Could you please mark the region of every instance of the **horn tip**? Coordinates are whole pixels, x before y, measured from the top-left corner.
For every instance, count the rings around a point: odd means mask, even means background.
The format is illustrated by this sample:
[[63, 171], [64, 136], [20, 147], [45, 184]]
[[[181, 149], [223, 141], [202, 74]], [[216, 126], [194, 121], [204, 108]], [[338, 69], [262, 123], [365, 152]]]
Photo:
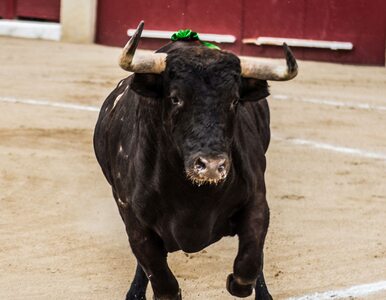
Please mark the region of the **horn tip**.
[[138, 25], [137, 30], [140, 29], [142, 32], [142, 30], [144, 26], [144, 20], [141, 20]]
[[135, 32], [131, 37], [125, 46], [121, 55], [119, 62], [120, 67], [125, 70], [130, 71], [131, 69], [130, 70], [131, 63], [138, 45], [144, 26], [144, 22], [142, 19], [139, 23]]
[[141, 20], [138, 25], [136, 31], [134, 35], [139, 35], [137, 34], [141, 35], [144, 27], [144, 22], [145, 21]]
[[291, 74], [297, 74], [298, 67], [295, 56], [289, 46], [284, 42], [283, 45], [284, 50], [287, 64], [288, 72]]

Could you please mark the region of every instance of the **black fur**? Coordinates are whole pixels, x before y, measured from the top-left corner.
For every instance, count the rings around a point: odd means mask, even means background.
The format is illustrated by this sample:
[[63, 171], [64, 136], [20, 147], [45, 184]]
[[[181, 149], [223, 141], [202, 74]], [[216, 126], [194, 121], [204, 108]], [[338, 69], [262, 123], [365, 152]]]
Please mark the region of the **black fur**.
[[126, 300], [144, 300], [147, 298], [145, 297], [147, 286], [149, 281], [141, 266], [137, 264], [135, 276], [130, 288], [126, 296]]
[[[150, 280], [156, 299], [181, 299], [178, 283], [167, 264], [167, 253], [175, 251], [196, 252], [226, 236], [239, 235], [239, 249], [228, 289], [233, 295], [243, 296], [257, 284], [256, 299], [269, 299], [262, 271], [262, 253], [269, 220], [269, 211], [265, 196], [264, 174], [266, 166], [265, 154], [270, 140], [268, 104], [265, 97], [269, 95], [266, 81], [241, 78], [239, 59], [233, 54], [211, 49], [191, 43], [173, 43], [160, 50], [168, 53], [166, 70], [161, 74], [135, 74], [123, 80], [104, 102], [95, 130], [94, 139], [95, 152], [104, 174], [111, 185], [122, 218], [125, 224], [132, 250], [139, 263], [134, 281], [126, 299], [144, 299], [147, 282], [142, 267]], [[198, 153], [206, 155], [227, 154], [231, 162], [229, 174], [225, 181], [218, 184], [197, 186], [186, 178], [186, 170]], [[114, 106], [117, 96], [123, 93], [121, 97]]]

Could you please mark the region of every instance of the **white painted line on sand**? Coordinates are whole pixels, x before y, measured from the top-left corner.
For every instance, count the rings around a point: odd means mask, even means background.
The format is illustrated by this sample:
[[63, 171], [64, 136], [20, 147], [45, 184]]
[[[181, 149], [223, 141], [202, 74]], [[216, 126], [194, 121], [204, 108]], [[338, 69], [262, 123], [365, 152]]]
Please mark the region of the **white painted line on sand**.
[[28, 104], [30, 105], [45, 106], [61, 108], [76, 110], [90, 111], [94, 111], [99, 112], [100, 110], [98, 107], [78, 104], [74, 104], [59, 102], [53, 102], [45, 100], [25, 99], [19, 99], [11, 97], [0, 97], [0, 101], [2, 102], [15, 103]]
[[[281, 101], [287, 100], [305, 102], [305, 103], [320, 104], [338, 107], [356, 108], [360, 109], [369, 110], [373, 110], [386, 111], [386, 106], [373, 105], [365, 103], [360, 103], [344, 102], [332, 100], [311, 99], [301, 98], [294, 98], [284, 95], [275, 95], [270, 98]], [[6, 102], [27, 104], [36, 105], [57, 107], [64, 108], [79, 110], [97, 111], [101, 110], [95, 106], [89, 106], [77, 104], [71, 104], [67, 103], [55, 102], [45, 100], [25, 99], [19, 99], [11, 97], [0, 97], [0, 102]]]
[[[273, 135], [273, 139], [288, 142], [293, 144], [300, 145], [308, 146], [313, 148], [326, 150], [336, 152], [353, 155], [366, 158], [386, 160], [386, 153], [374, 152], [353, 148], [345, 147], [303, 139], [297, 139], [285, 138], [274, 136]], [[19, 99], [11, 97], [0, 97], [0, 102], [14, 103], [18, 103], [31, 105], [46, 106], [53, 107], [76, 110], [98, 112], [101, 110], [95, 106], [90, 106], [77, 104], [73, 104], [60, 102], [53, 102], [45, 100], [25, 99]]]
[[374, 105], [367, 103], [362, 103], [346, 102], [334, 100], [328, 100], [309, 98], [305, 98], [291, 97], [284, 95], [273, 95], [270, 97], [274, 100], [284, 101], [288, 100], [292, 101], [296, 101], [313, 104], [319, 104], [337, 107], [352, 108], [360, 109], [364, 110], [385, 111], [386, 111], [386, 106], [378, 105]]
[[344, 298], [359, 297], [386, 290], [386, 281], [381, 281], [379, 282], [373, 283], [353, 286], [349, 288], [345, 289], [323, 292], [306, 295], [299, 297], [295, 297], [289, 298], [286, 300], [320, 300], [339, 299]]
[[361, 149], [339, 146], [331, 144], [318, 142], [310, 140], [301, 139], [293, 138], [285, 138], [273, 136], [274, 141], [275, 140], [288, 142], [297, 145], [302, 145], [312, 147], [310, 148], [321, 149], [341, 153], [357, 156], [367, 158], [385, 160], [386, 162], [386, 153], [378, 152], [374, 152]]

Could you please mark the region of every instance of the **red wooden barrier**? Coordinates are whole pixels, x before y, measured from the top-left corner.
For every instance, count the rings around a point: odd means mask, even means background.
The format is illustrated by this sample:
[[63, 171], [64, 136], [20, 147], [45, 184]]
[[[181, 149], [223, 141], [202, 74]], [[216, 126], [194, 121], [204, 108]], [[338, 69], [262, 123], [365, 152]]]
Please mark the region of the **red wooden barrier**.
[[[256, 38], [260, 36], [271, 37], [303, 38], [304, 24], [305, 8], [306, 0], [288, 1], [280, 1], [270, 0], [266, 1], [244, 0], [243, 21], [243, 29], [242, 38]], [[246, 55], [269, 57], [283, 57], [283, 52], [280, 47], [270, 46], [261, 46], [242, 44], [242, 53]], [[294, 54], [299, 58], [303, 58], [303, 49], [299, 48], [293, 48]]]
[[323, 0], [317, 6], [312, 4], [313, 1], [308, 1], [307, 6], [307, 12], [305, 22], [305, 29], [304, 34], [306, 38], [312, 38], [331, 39], [341, 41], [351, 41], [354, 45], [353, 51], [346, 52], [334, 51], [320, 51], [316, 50], [304, 52], [304, 59], [318, 59], [326, 61], [332, 61], [348, 63], [351, 62], [359, 62], [367, 64], [374, 64], [385, 65], [385, 59], [386, 18], [386, 1], [382, 0]]
[[22, 18], [26, 18], [39, 19], [57, 22], [59, 22], [60, 16], [60, 0], [0, 0], [0, 17], [7, 19]]
[[[307, 0], [286, 1], [276, 0], [245, 0], [241, 1], [223, 0], [204, 1], [200, 0], [160, 0], [156, 1], [148, 0], [135, 1], [117, 0], [99, 0], [98, 5], [97, 36], [96, 41], [102, 44], [118, 46], [124, 45], [128, 38], [126, 34], [127, 29], [136, 27], [141, 19], [145, 20], [145, 29], [174, 31], [183, 28], [189, 28], [202, 33], [230, 34], [238, 37], [235, 44], [220, 44], [222, 48], [231, 50], [240, 54], [259, 56], [282, 57], [281, 47], [248, 45], [241, 42], [242, 38], [255, 38], [260, 36], [324, 40], [350, 42], [354, 43], [354, 49], [350, 51], [342, 50], [335, 51], [324, 49], [302, 48], [293, 48], [296, 56], [305, 59], [339, 62], [385, 65], [386, 5], [386, 0]], [[167, 41], [157, 39], [143, 39], [140, 48], [155, 49]]]
[[[298, 38], [347, 42], [353, 42], [354, 49], [350, 51], [307, 48], [297, 48], [293, 50], [297, 57], [304, 59], [336, 62], [372, 64], [385, 65], [386, 6], [386, 1], [380, 0], [358, 0], [354, 1], [348, 0], [301, 0], [288, 2], [271, 0], [266, 2], [246, 0], [244, 38], [264, 36]], [[242, 52], [248, 55], [280, 57], [281, 53], [275, 47], [265, 46], [259, 47], [252, 45], [244, 45]]]
[[[97, 35], [96, 40], [98, 43], [117, 46], [123, 46], [127, 41], [127, 30], [130, 28], [136, 28], [140, 20], [145, 20], [145, 29], [172, 30], [183, 27], [183, 16], [184, 10], [183, 1], [179, 0], [159, 0], [155, 1], [149, 0], [133, 1], [111, 0], [99, 0], [98, 4]], [[159, 41], [148, 40], [146, 44], [142, 43], [142, 46], [147, 45], [147, 48], [154, 49], [163, 43]]]
[[1, 1], [0, 2], [0, 17], [10, 19], [14, 17], [15, 13], [15, 4], [16, 4], [15, 0], [3, 0]]
[[[213, 0], [209, 1], [187, 1], [183, 20], [184, 27], [191, 28], [199, 33], [229, 34], [238, 37], [241, 35], [241, 23], [242, 1], [228, 0]], [[221, 44], [220, 47], [236, 52], [240, 53], [240, 43], [236, 43], [232, 44]], [[176, 30], [173, 24], [169, 24], [170, 30]]]

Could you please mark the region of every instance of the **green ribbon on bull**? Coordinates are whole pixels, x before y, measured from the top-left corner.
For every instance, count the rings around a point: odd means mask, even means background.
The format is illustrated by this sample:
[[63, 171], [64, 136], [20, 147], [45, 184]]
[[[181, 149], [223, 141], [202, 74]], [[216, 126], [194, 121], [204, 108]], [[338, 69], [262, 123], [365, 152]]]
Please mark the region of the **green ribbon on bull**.
[[197, 32], [195, 32], [190, 29], [186, 29], [184, 30], [182, 29], [176, 32], [171, 36], [171, 40], [174, 41], [192, 41], [196, 40], [200, 42], [201, 42], [201, 44], [211, 49], [214, 49], [219, 50], [221, 49], [217, 46], [211, 43], [203, 41], [201, 41], [199, 37]]

